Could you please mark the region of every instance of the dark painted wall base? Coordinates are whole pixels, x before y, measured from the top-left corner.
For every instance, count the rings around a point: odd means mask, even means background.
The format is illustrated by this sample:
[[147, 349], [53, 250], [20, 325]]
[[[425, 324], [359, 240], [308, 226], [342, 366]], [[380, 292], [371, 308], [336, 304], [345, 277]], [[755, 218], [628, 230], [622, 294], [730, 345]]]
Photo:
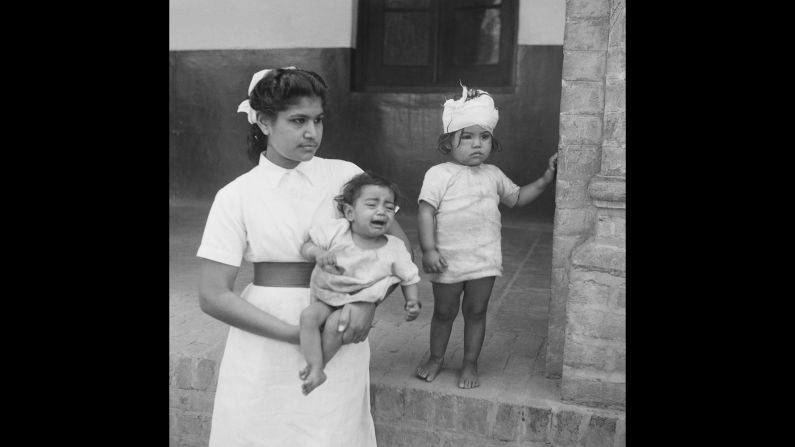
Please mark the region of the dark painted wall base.
[[[329, 87], [327, 115], [323, 141], [318, 155], [328, 158], [342, 158], [357, 163], [360, 167], [381, 173], [399, 184], [406, 198], [401, 208], [416, 210], [416, 201], [425, 171], [431, 166], [448, 159], [434, 149], [441, 130], [442, 102], [457, 93], [374, 93], [352, 92], [350, 88], [351, 48], [326, 49], [171, 51], [170, 56], [170, 104], [169, 185], [171, 198], [211, 199], [219, 188], [252, 167], [246, 156], [248, 125], [244, 115], [236, 113], [237, 105], [244, 100], [251, 74], [265, 67], [297, 66], [315, 71], [323, 76]], [[515, 93], [497, 93], [493, 95], [501, 118], [494, 134], [503, 145], [503, 151], [493, 153], [488, 162], [498, 166], [518, 185], [529, 183], [544, 173], [547, 159], [557, 150], [562, 60], [562, 46], [520, 46], [518, 50], [517, 85]], [[505, 215], [522, 214], [551, 217], [554, 212], [554, 186], [550, 186], [536, 201], [522, 209], [502, 211]]]

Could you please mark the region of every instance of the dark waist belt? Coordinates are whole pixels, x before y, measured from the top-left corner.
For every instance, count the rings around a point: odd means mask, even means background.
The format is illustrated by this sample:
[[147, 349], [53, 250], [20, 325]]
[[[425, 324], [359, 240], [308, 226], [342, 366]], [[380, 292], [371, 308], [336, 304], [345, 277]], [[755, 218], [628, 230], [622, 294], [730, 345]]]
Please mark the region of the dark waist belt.
[[310, 276], [315, 264], [307, 262], [260, 262], [253, 263], [254, 269], [254, 285], [268, 287], [309, 287]]

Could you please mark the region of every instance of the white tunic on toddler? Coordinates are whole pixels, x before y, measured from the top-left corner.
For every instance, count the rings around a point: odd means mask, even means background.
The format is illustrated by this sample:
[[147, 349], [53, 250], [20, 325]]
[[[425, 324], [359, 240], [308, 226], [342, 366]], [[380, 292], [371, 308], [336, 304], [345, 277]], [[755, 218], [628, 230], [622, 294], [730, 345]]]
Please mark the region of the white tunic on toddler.
[[500, 202], [512, 208], [517, 203], [520, 187], [512, 181], [496, 166], [488, 164], [469, 166], [448, 162], [431, 167], [426, 173], [417, 202], [424, 201], [436, 208], [436, 248], [447, 263], [447, 268], [441, 273], [431, 275], [431, 282], [454, 283], [486, 277], [502, 275], [501, 234], [501, 215], [498, 209]]

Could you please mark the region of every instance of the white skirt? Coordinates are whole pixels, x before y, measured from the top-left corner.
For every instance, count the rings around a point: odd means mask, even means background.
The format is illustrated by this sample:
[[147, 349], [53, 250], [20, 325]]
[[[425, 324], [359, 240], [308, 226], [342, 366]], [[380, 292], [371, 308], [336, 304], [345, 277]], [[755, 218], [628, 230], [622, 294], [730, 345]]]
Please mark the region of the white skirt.
[[[342, 346], [326, 367], [327, 381], [306, 396], [302, 394], [298, 373], [306, 364], [299, 346], [259, 336], [230, 327], [220, 370], [214, 405], [209, 447], [263, 447], [267, 446], [328, 447], [375, 447], [376, 441], [373, 420], [370, 412], [369, 367], [370, 354], [369, 341]], [[309, 303], [309, 288], [262, 287], [251, 284], [244, 291], [241, 296], [255, 306], [290, 324], [298, 324], [301, 312]]]

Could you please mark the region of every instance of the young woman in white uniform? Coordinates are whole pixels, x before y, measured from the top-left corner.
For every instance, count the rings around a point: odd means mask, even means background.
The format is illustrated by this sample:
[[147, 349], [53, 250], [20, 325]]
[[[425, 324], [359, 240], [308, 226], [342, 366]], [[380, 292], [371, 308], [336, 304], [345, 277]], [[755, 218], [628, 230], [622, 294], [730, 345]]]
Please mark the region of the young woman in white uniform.
[[[249, 97], [238, 110], [247, 114], [252, 127], [249, 154], [256, 166], [217, 191], [197, 255], [201, 257], [200, 306], [209, 315], [231, 325], [219, 373], [209, 446], [213, 447], [316, 446], [374, 447], [376, 443], [369, 398], [369, 345], [366, 341], [376, 306], [372, 303], [351, 303], [344, 306], [341, 323], [345, 343], [326, 367], [327, 382], [308, 396], [302, 395], [298, 372], [306, 365], [299, 346], [299, 315], [309, 303], [309, 279], [313, 265], [301, 256], [300, 247], [307, 239], [308, 230], [314, 223], [339, 216], [333, 199], [349, 179], [363, 170], [351, 162], [314, 157], [322, 140], [326, 85], [318, 74], [292, 67], [257, 72], [249, 88]], [[232, 290], [242, 258], [254, 263], [254, 280], [238, 297]], [[389, 232], [409, 244], [406, 235], [395, 220]]]

